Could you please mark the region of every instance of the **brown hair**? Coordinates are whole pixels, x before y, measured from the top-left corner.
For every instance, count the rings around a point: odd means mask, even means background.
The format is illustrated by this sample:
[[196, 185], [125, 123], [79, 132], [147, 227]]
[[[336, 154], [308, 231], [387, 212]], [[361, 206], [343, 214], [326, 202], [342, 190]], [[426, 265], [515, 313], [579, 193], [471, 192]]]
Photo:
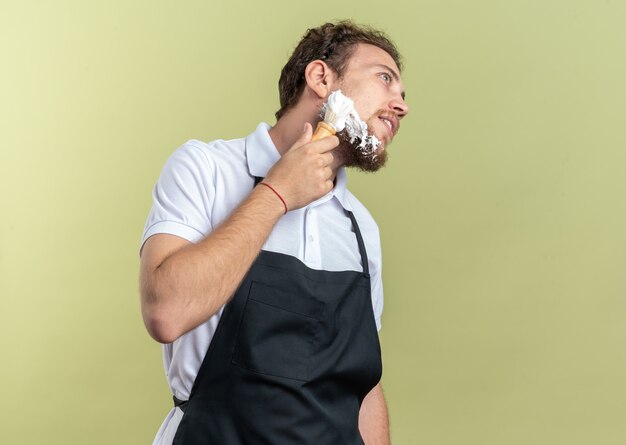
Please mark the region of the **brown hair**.
[[279, 83], [280, 108], [275, 114], [277, 120], [296, 104], [304, 88], [305, 83], [304, 72], [307, 65], [314, 60], [323, 60], [341, 77], [348, 62], [355, 50], [358, 43], [370, 44], [379, 47], [388, 53], [394, 60], [399, 69], [402, 69], [401, 57], [393, 43], [383, 32], [345, 20], [335, 23], [326, 23], [316, 28], [309, 29], [301, 40], [281, 72]]

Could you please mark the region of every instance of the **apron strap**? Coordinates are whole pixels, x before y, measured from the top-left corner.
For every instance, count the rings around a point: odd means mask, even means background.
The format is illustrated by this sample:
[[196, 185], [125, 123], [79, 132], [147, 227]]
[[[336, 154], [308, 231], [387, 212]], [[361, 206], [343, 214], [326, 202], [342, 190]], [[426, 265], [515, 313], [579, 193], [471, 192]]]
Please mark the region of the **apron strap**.
[[[361, 232], [358, 224], [352, 212], [344, 209], [346, 215], [350, 218], [357, 240], [360, 253], [363, 270], [364, 275], [368, 278], [370, 277], [369, 272], [369, 267], [367, 254]], [[257, 186], [264, 178], [254, 176], [254, 186]]]
[[362, 262], [363, 270], [364, 275], [369, 279], [369, 267], [367, 254], [365, 246], [359, 226], [353, 213], [350, 211], [344, 209], [345, 212], [349, 217], [351, 219], [357, 240]]

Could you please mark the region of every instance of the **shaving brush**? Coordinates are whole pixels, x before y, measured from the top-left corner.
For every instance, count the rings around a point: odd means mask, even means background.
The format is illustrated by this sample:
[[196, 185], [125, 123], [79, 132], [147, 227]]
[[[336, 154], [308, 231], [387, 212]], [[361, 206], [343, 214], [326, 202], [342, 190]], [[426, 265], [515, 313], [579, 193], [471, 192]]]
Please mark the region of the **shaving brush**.
[[313, 135], [312, 140], [317, 140], [325, 137], [334, 135], [344, 129], [346, 125], [346, 121], [354, 109], [354, 104], [351, 99], [342, 94], [340, 90], [336, 90], [329, 96], [327, 102], [322, 106], [321, 113], [323, 116], [323, 120], [319, 122]]

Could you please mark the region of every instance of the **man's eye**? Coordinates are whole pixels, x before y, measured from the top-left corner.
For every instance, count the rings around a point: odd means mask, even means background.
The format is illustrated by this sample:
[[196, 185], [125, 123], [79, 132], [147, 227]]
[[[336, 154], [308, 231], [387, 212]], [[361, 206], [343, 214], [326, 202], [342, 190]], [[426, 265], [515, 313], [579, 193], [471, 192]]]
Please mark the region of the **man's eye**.
[[385, 83], [390, 83], [392, 79], [390, 75], [386, 73], [382, 73], [381, 72], [380, 77]]

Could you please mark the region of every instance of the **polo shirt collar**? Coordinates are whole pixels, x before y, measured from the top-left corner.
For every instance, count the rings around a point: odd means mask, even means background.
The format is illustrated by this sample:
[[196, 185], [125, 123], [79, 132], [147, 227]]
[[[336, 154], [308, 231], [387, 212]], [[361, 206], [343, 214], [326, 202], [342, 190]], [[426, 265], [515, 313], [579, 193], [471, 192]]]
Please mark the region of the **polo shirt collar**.
[[339, 201], [344, 209], [351, 211], [353, 210], [351, 205], [347, 199], [346, 193], [347, 187], [347, 174], [343, 166], [338, 170], [335, 182], [335, 186], [331, 193], [334, 193], [334, 195]]
[[[276, 148], [268, 132], [271, 127], [269, 124], [262, 122], [257, 126], [256, 130], [245, 138], [245, 146], [248, 169], [251, 176], [264, 178], [272, 167], [280, 158], [280, 154]], [[352, 211], [352, 207], [348, 201], [346, 192], [347, 176], [344, 167], [340, 167], [337, 173], [334, 189], [329, 192], [329, 198], [336, 197], [343, 207], [347, 210]], [[319, 200], [323, 200], [327, 195]]]
[[250, 175], [263, 178], [265, 177], [270, 169], [280, 158], [280, 154], [276, 148], [268, 132], [271, 126], [263, 122], [259, 124], [254, 132], [246, 137], [245, 142], [246, 158]]

